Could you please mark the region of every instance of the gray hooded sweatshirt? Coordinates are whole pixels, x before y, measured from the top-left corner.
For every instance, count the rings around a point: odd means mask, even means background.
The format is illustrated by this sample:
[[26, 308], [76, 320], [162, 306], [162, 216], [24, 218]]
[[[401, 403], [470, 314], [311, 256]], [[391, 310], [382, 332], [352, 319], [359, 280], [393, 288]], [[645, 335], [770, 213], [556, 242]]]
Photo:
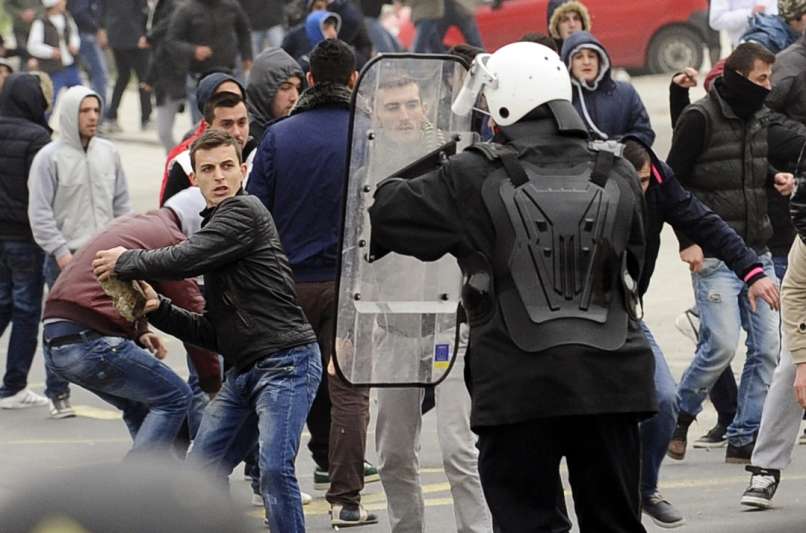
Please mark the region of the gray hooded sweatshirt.
[[278, 118], [272, 115], [272, 105], [276, 94], [282, 84], [292, 77], [297, 77], [304, 83], [305, 78], [301, 68], [297, 62], [281, 48], [270, 48], [261, 52], [255, 59], [250, 75], [246, 91], [247, 96], [246, 101], [249, 114], [251, 118], [250, 129], [251, 136], [259, 143], [269, 123]]
[[95, 234], [105, 228], [112, 219], [132, 211], [126, 180], [118, 151], [111, 142], [93, 136], [85, 151], [79, 133], [79, 111], [81, 102], [88, 96], [98, 97], [97, 93], [83, 86], [76, 86], [66, 91], [61, 98], [59, 121], [60, 139], [49, 143], [34, 158], [28, 179], [29, 197], [28, 215], [35, 241], [46, 253], [58, 258], [74, 252], [83, 245]]

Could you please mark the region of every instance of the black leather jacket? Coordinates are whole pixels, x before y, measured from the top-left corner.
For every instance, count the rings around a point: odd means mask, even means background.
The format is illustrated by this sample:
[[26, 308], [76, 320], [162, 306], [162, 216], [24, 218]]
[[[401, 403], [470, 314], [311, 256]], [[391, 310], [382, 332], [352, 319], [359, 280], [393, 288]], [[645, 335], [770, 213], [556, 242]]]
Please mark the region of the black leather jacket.
[[121, 255], [114, 270], [119, 279], [184, 279], [204, 274], [207, 305], [204, 314], [195, 314], [172, 305], [170, 300], [163, 298], [159, 308], [148, 315], [149, 321], [160, 329], [190, 343], [221, 353], [227, 363], [239, 371], [247, 368], [256, 361], [277, 352], [316, 341], [316, 337], [296, 299], [293, 276], [270, 214], [257, 197], [240, 193], [201, 213], [205, 216], [202, 229], [186, 241], [175, 246], [153, 250], [130, 250]]

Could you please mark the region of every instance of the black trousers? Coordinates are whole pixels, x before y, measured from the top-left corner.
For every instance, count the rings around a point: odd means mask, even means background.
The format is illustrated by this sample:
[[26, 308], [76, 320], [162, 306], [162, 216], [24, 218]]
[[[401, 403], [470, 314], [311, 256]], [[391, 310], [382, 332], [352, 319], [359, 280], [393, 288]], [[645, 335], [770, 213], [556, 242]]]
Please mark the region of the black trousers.
[[641, 522], [639, 489], [640, 473], [640, 444], [637, 418], [633, 415], [596, 415], [539, 419], [525, 423], [485, 428], [479, 432], [479, 471], [485, 496], [491, 511], [496, 531], [502, 533], [536, 533], [569, 531], [562, 494], [559, 468], [561, 457], [566, 458], [579, 528], [582, 533], [645, 533]]
[[732, 422], [737, 410], [738, 392], [737, 385], [730, 365], [719, 377], [709, 392], [709, 398], [718, 414], [718, 423], [724, 426], [728, 426]]
[[[117, 78], [114, 86], [112, 98], [106, 113], [107, 119], [117, 120], [117, 112], [124, 92], [129, 83], [132, 69], [134, 70], [140, 84], [145, 83], [148, 66], [149, 56], [149, 49], [112, 49], [117, 72]], [[146, 123], [150, 118], [152, 110], [151, 99], [151, 93], [145, 90], [140, 85], [139, 90], [141, 113], [141, 124]]]

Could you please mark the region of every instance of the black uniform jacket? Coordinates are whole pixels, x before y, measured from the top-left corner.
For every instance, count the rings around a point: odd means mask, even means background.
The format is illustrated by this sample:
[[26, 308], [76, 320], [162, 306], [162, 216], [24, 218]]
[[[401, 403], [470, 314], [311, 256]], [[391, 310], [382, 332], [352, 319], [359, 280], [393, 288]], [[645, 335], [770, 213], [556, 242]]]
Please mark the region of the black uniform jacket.
[[[567, 345], [536, 353], [523, 352], [511, 341], [497, 304], [488, 322], [471, 328], [467, 378], [472, 398], [471, 425], [477, 431], [485, 427], [519, 423], [546, 417], [619, 413], [651, 414], [656, 409], [653, 378], [654, 364], [652, 353], [636, 322], [631, 319], [625, 344], [617, 350], [609, 352], [580, 345]], [[495, 249], [495, 229], [481, 196], [482, 183], [500, 164], [471, 151], [457, 156], [440, 169], [414, 179], [393, 181], [378, 188], [371, 212], [373, 247], [414, 256], [424, 261], [435, 260], [447, 253], [460, 258], [476, 249], [491, 258]], [[558, 167], [568, 167], [582, 158], [591, 159], [585, 139], [560, 136], [552, 118], [519, 122], [504, 129], [505, 140], [522, 154], [521, 159], [543, 165], [556, 163]], [[610, 179], [637, 179], [633, 170], [624, 160], [618, 160]], [[640, 243], [639, 257], [643, 258], [643, 243]], [[633, 217], [642, 217], [638, 208]]]

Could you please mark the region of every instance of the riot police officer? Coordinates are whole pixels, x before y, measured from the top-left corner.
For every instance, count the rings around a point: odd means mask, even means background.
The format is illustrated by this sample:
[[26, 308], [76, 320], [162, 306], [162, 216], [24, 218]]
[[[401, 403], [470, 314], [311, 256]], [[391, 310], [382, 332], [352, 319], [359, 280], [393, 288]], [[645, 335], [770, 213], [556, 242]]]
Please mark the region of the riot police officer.
[[557, 504], [560, 459], [566, 459], [581, 532], [642, 532], [639, 507], [640, 452], [638, 422], [655, 411], [652, 353], [638, 326], [637, 285], [644, 257], [644, 213], [638, 177], [630, 165], [618, 156], [613, 146], [590, 145], [585, 126], [571, 104], [571, 81], [557, 54], [540, 44], [518, 42], [476, 58], [453, 110], [467, 115], [483, 95], [496, 133], [493, 143], [477, 144], [425, 175], [410, 179], [391, 177], [379, 183], [370, 212], [373, 258], [391, 251], [431, 261], [450, 253], [457, 259], [465, 279], [462, 295], [471, 330], [466, 376], [472, 399], [471, 426], [479, 436], [479, 467], [483, 488], [497, 527], [502, 532], [553, 531], [564, 519]]

